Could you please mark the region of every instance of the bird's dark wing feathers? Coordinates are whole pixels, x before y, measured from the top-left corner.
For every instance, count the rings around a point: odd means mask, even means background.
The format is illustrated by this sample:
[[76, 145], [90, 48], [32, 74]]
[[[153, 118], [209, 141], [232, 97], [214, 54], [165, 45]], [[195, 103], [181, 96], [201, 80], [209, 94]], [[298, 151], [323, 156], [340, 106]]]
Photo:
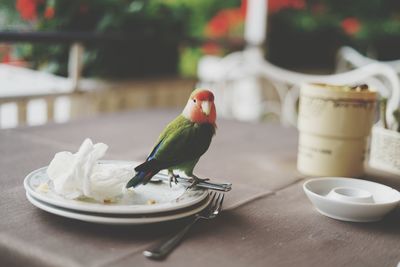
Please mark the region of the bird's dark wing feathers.
[[163, 162], [159, 160], [157, 160], [155, 156], [162, 143], [164, 139], [163, 137], [154, 148], [147, 158], [146, 161], [139, 165], [135, 167], [135, 171], [138, 172], [142, 171], [159, 170], [167, 168], [172, 163], [168, 162]]
[[160, 168], [162, 167], [161, 164], [162, 166], [161, 162], [155, 159], [151, 159], [141, 164], [136, 167], [135, 166], [135, 171], [138, 172], [144, 171], [144, 172], [152, 170], [161, 170]]
[[159, 150], [156, 153], [154, 157], [158, 160], [163, 163], [164, 168], [172, 167], [188, 161], [196, 160], [203, 154], [206, 152], [211, 142], [212, 137], [214, 134], [214, 130], [213, 125], [203, 124], [201, 125], [189, 125], [180, 129], [179, 128], [180, 133], [170, 136], [166, 136], [165, 145], [161, 146]]
[[[214, 134], [213, 130], [208, 128], [214, 126], [202, 125], [199, 130], [192, 127], [183, 128], [182, 131], [188, 131], [188, 133], [183, 135], [175, 135], [171, 138], [167, 135], [162, 138], [152, 151], [145, 162], [139, 165], [135, 169], [135, 171], [152, 171], [157, 170], [157, 171], [178, 165], [184, 162], [194, 160], [198, 158], [207, 151], [211, 141], [212, 135]], [[191, 133], [194, 131], [205, 131], [201, 134]], [[167, 145], [161, 145], [168, 138]]]
[[163, 137], [153, 149], [152, 151], [147, 158], [146, 161], [148, 161], [152, 159], [154, 159], [154, 157], [161, 145], [164, 139]]

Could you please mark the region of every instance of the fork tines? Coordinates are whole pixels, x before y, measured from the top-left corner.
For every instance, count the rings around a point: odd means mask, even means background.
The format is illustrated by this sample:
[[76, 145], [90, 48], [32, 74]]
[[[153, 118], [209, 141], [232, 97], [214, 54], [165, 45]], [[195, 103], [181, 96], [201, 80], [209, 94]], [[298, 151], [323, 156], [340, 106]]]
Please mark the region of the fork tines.
[[206, 215], [209, 217], [214, 217], [219, 214], [219, 213], [222, 209], [222, 205], [224, 200], [224, 193], [219, 193], [212, 191], [214, 192], [210, 192], [209, 197], [211, 198], [207, 211], [208, 214]]

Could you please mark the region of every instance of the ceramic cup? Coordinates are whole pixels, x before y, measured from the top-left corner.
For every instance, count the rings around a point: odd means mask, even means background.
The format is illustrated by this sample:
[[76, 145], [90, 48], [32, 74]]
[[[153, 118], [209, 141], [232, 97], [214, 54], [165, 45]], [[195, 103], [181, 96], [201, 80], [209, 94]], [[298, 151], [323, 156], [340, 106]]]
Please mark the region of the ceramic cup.
[[355, 91], [357, 90], [348, 90], [348, 87], [322, 84], [302, 84], [300, 92], [300, 101], [298, 122], [299, 134], [299, 140], [298, 159], [297, 166], [299, 171], [307, 175], [316, 176], [346, 176], [357, 177], [363, 175], [363, 164], [365, 157], [367, 146], [367, 142], [374, 119], [377, 94], [371, 90]]

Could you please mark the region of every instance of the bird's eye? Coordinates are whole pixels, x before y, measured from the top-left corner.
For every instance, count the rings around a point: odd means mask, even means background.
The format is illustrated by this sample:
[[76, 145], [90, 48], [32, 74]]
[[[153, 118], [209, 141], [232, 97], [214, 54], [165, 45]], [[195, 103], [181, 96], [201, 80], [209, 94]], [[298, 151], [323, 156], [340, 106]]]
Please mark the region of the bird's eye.
[[196, 103], [197, 102], [196, 99], [193, 99], [193, 102]]

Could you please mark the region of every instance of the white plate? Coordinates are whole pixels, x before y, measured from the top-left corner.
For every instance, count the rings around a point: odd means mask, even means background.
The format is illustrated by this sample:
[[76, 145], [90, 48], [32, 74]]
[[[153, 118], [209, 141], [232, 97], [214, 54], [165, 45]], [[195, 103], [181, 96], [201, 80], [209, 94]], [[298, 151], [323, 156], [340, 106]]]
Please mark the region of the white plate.
[[47, 212], [64, 217], [88, 222], [101, 224], [122, 225], [135, 225], [155, 223], [169, 221], [184, 218], [195, 214], [206, 208], [210, 201], [210, 199], [205, 200], [202, 204], [193, 209], [178, 213], [168, 213], [163, 216], [141, 216], [131, 217], [105, 216], [83, 213], [78, 212], [71, 210], [65, 209], [55, 206], [47, 204], [39, 200], [32, 196], [27, 192], [26, 196], [30, 203], [39, 208]]
[[[149, 183], [144, 186], [140, 186], [124, 194], [122, 198], [116, 203], [101, 203], [89, 200], [69, 199], [63, 197], [54, 192], [52, 188], [47, 192], [36, 190], [38, 186], [44, 183], [49, 183], [49, 178], [46, 172], [47, 166], [34, 171], [27, 175], [24, 181], [24, 186], [27, 192], [42, 202], [63, 208], [79, 211], [112, 214], [147, 214], [179, 210], [196, 204], [205, 199], [208, 195], [207, 190], [195, 188], [197, 189], [186, 190], [186, 187], [179, 184], [173, 184], [170, 189], [168, 182], [154, 183]], [[131, 164], [131, 162], [123, 161], [111, 161], [113, 164], [118, 163], [122, 165]], [[149, 199], [155, 200], [155, 204], [150, 205], [146, 204]], [[101, 161], [106, 163], [108, 161]]]
[[[322, 178], [316, 178], [306, 181], [303, 185], [304, 192], [315, 207], [321, 214], [339, 220], [357, 222], [371, 222], [381, 220], [383, 217], [397, 206], [400, 200], [400, 193], [396, 190], [384, 185], [377, 183], [360, 179], [356, 179], [340, 177], [324, 177]], [[341, 189], [344, 192], [338, 197], [331, 193], [338, 193], [337, 189]]]

